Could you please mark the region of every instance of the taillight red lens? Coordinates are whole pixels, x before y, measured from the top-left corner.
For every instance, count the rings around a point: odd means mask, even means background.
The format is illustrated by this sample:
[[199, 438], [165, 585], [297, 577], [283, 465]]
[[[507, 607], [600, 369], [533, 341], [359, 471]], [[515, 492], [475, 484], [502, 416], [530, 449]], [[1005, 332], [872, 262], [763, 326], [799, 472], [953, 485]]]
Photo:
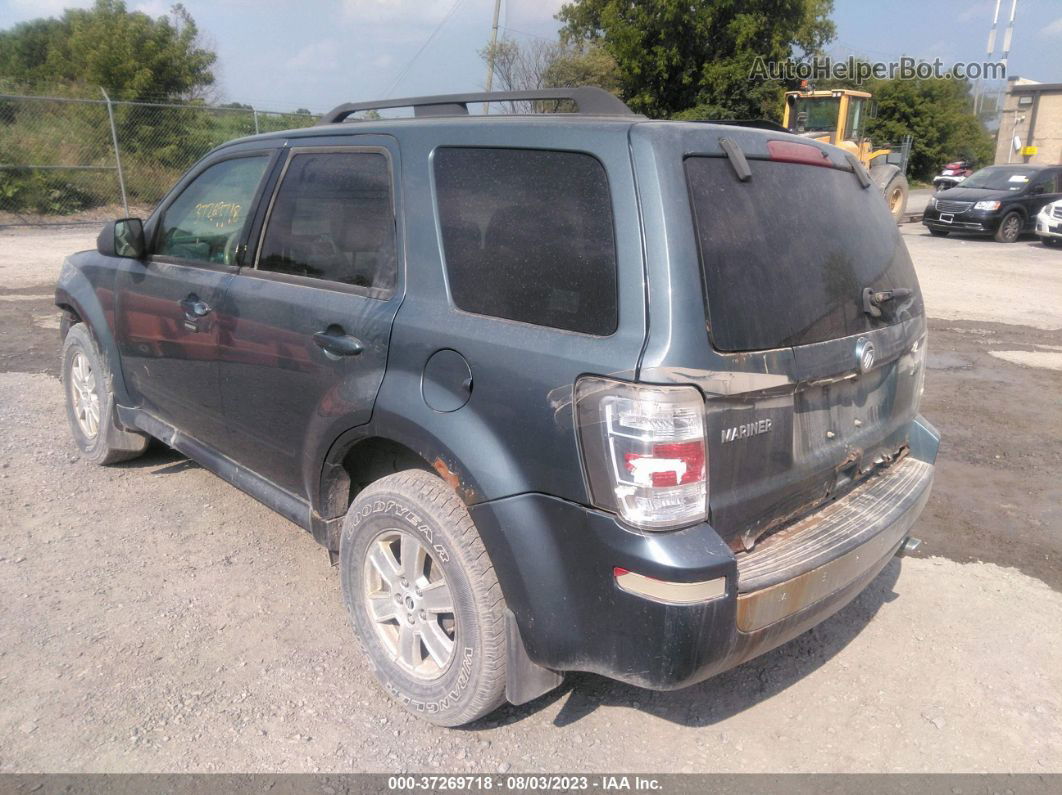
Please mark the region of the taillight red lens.
[[576, 383], [576, 418], [593, 505], [616, 513], [626, 522], [638, 528], [664, 530], [688, 525], [706, 519], [707, 501], [706, 450], [703, 395], [693, 387], [684, 385], [666, 386], [636, 384], [592, 376], [585, 376]]
[[635, 475], [637, 470], [650, 467], [650, 474], [653, 487], [664, 487], [684, 485], [701, 481], [705, 473], [705, 450], [703, 441], [692, 441], [688, 442], [659, 444], [654, 445], [651, 454], [626, 453], [624, 457], [627, 471]]
[[775, 161], [788, 162], [827, 167], [832, 167], [831, 163], [824, 151], [812, 145], [788, 141], [772, 140], [767, 143], [768, 149], [771, 159]]

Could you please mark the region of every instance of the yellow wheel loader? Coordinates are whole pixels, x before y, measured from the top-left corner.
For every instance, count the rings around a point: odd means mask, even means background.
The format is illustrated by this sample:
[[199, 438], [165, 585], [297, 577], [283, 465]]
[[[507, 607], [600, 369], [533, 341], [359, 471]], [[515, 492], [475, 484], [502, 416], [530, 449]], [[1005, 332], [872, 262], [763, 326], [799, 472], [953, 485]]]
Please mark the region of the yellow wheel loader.
[[866, 120], [871, 104], [872, 95], [866, 92], [847, 89], [832, 90], [806, 90], [787, 92], [782, 125], [790, 132], [835, 145], [849, 152], [867, 169], [872, 179], [882, 192], [893, 216], [899, 222], [905, 212], [909, 189], [903, 170], [895, 161], [903, 158], [892, 148], [876, 148], [865, 133]]

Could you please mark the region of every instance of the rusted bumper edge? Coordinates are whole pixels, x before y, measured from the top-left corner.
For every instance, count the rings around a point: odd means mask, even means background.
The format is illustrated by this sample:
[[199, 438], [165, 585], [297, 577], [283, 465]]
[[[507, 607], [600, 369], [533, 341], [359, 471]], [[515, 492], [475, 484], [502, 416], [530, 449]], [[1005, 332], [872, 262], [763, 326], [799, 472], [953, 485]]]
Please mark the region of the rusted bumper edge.
[[797, 525], [792, 532], [784, 532], [768, 539], [752, 552], [738, 557], [737, 628], [742, 632], [754, 632], [789, 616], [843, 588], [884, 557], [893, 554], [906, 537], [925, 504], [932, 484], [934, 465], [908, 457]]
[[774, 648], [829, 617], [859, 594], [884, 568], [901, 547], [924, 508], [931, 493], [939, 435], [933, 426], [919, 416], [912, 425], [910, 441], [911, 455], [798, 525], [797, 532], [787, 533], [772, 543], [771, 538], [747, 556], [738, 556], [738, 584], [735, 643], [730, 664], [737, 664]]

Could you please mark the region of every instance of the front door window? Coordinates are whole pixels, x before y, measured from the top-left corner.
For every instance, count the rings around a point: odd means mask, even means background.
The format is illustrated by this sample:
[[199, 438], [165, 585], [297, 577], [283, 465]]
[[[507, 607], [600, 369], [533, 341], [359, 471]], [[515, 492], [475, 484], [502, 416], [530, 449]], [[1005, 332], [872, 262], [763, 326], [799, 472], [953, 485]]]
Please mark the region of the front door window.
[[253, 197], [269, 162], [268, 155], [235, 158], [214, 164], [197, 176], [165, 211], [161, 222], [156, 255], [223, 265], [235, 265], [235, 252], [252, 206]]

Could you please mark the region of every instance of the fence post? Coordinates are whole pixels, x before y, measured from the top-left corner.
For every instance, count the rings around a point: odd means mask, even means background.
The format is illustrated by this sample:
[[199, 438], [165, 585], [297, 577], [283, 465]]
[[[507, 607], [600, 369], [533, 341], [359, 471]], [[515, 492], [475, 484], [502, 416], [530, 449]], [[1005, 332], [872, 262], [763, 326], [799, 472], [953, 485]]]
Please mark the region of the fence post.
[[259, 130], [259, 124], [258, 111], [252, 107], [253, 117], [254, 118], [255, 134], [258, 135], [260, 131]]
[[121, 165], [116, 129], [111, 101], [105, 89], [101, 86], [100, 89], [106, 102], [107, 109], [116, 163], [118, 178], [123, 206], [126, 217], [129, 215], [129, 211], [123, 173]]

